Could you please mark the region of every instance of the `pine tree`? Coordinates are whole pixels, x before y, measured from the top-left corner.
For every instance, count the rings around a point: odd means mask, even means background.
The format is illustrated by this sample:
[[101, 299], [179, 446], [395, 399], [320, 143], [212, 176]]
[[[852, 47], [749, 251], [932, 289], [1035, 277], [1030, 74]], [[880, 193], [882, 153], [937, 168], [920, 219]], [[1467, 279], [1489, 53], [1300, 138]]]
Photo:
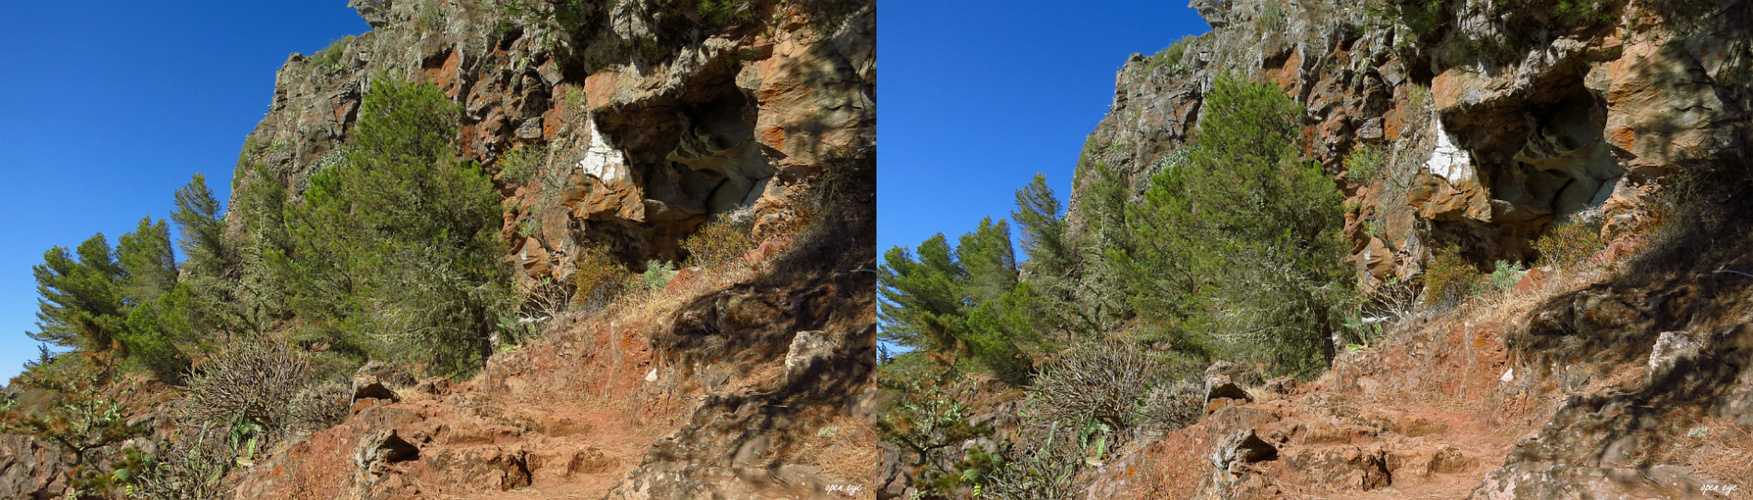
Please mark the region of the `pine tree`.
[[32, 338], [47, 343], [99, 353], [106, 352], [114, 347], [115, 336], [121, 327], [120, 316], [123, 308], [122, 291], [119, 285], [124, 273], [104, 235], [99, 233], [77, 247], [77, 260], [63, 247], [54, 247], [45, 253], [43, 264], [33, 266], [33, 273], [38, 284], [39, 295], [38, 332], [28, 333]]
[[302, 204], [286, 209], [287, 251], [266, 251], [267, 261], [286, 279], [288, 302], [300, 317], [328, 323], [331, 336], [363, 331], [376, 333], [387, 355], [410, 355], [440, 373], [458, 375], [476, 370], [492, 353], [491, 338], [498, 327], [498, 315], [511, 304], [509, 266], [499, 259], [504, 243], [497, 235], [501, 218], [498, 196], [478, 165], [462, 159], [453, 145], [459, 108], [433, 86], [380, 80], [364, 98], [356, 140], [340, 164], [313, 174]]
[[885, 339], [906, 346], [937, 350], [949, 350], [955, 348], [955, 337], [945, 319], [964, 314], [965, 303], [961, 284], [968, 274], [955, 260], [943, 234], [939, 233], [923, 242], [918, 249], [918, 260], [904, 247], [891, 248], [885, 255], [885, 264], [879, 267], [879, 291], [882, 302], [879, 317], [883, 324]]
[[1341, 195], [1317, 164], [1303, 158], [1297, 146], [1303, 110], [1278, 88], [1220, 77], [1205, 100], [1196, 143], [1181, 161], [1167, 165], [1151, 179], [1142, 204], [1127, 209], [1126, 223], [1138, 246], [1130, 253], [1109, 252], [1128, 281], [1136, 310], [1170, 331], [1173, 343], [1184, 350], [1199, 350], [1211, 331], [1220, 351], [1231, 356], [1272, 361], [1284, 370], [1301, 374], [1317, 373], [1333, 355], [1334, 316], [1344, 291], [1343, 242], [1339, 239]]
[[1062, 276], [1069, 268], [1072, 258], [1066, 243], [1065, 220], [1060, 212], [1061, 206], [1042, 174], [1037, 173], [1029, 184], [1016, 192], [1017, 210], [1012, 212], [1012, 219], [1017, 222], [1021, 235], [1021, 245], [1026, 258], [1024, 268], [1031, 278], [1038, 276]]
[[975, 230], [960, 237], [956, 252], [957, 261], [968, 272], [964, 296], [978, 304], [995, 300], [1014, 289], [1018, 279], [1014, 250], [1007, 221], [1001, 219], [994, 223], [990, 217], [984, 217]]
[[125, 234], [118, 239], [117, 257], [126, 274], [121, 284], [124, 291], [125, 307], [120, 314], [122, 327], [117, 333], [117, 339], [124, 349], [122, 353], [136, 370], [145, 371], [164, 381], [177, 382], [190, 364], [176, 343], [193, 339], [186, 314], [190, 307], [185, 287], [177, 283], [178, 272], [166, 221], [153, 221], [148, 217], [141, 221], [134, 232]]
[[236, 273], [237, 256], [233, 247], [225, 238], [225, 227], [221, 205], [207, 185], [203, 174], [197, 173], [188, 184], [176, 191], [174, 195], [176, 207], [172, 214], [172, 220], [177, 224], [180, 235], [178, 247], [186, 257], [183, 267], [193, 275], [209, 277], [231, 277]]
[[187, 328], [189, 336], [199, 332], [210, 338], [222, 332], [230, 339], [233, 333], [257, 330], [253, 315], [246, 314], [247, 307], [240, 299], [243, 272], [242, 257], [237, 246], [227, 238], [221, 205], [207, 185], [203, 174], [196, 173], [189, 183], [175, 192], [172, 219], [178, 226], [180, 237], [177, 243], [186, 258], [181, 267], [182, 295], [174, 299], [180, 303], [176, 323]]
[[958, 246], [952, 250], [941, 233], [921, 243], [917, 260], [902, 246], [889, 250], [879, 271], [880, 293], [884, 304], [879, 316], [884, 325], [885, 340], [940, 352], [975, 361], [1006, 381], [1019, 385], [1027, 381], [1032, 364], [1017, 344], [1033, 340], [1037, 334], [1031, 303], [1035, 298], [1026, 288], [1018, 294], [1018, 275], [1007, 221], [993, 222], [989, 217], [981, 221], [976, 230], [960, 237]]
[[1058, 200], [1048, 186], [1044, 175], [1036, 174], [1031, 183], [1016, 192], [1016, 210], [1012, 212], [1013, 219], [1017, 221], [1026, 260], [1019, 265], [1021, 277], [1030, 288], [1025, 298], [1018, 301], [1031, 311], [1031, 319], [1043, 322], [1040, 328], [1093, 336], [1098, 328], [1089, 309], [1077, 297], [1077, 281], [1082, 271], [1082, 260], [1076, 246], [1068, 240], [1067, 223]]
[[136, 306], [170, 291], [176, 283], [178, 271], [169, 236], [168, 225], [162, 220], [154, 222], [149, 216], [141, 220], [134, 232], [128, 233], [119, 238], [116, 253], [117, 260], [123, 269], [126, 279], [123, 287], [125, 300], [128, 306]]

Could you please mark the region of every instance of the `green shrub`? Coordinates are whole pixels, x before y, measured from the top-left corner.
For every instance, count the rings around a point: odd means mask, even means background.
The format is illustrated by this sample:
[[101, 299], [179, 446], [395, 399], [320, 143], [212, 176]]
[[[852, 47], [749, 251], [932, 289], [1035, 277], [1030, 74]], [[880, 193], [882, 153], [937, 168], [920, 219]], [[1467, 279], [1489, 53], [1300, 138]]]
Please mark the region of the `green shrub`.
[[336, 377], [321, 383], [307, 384], [296, 392], [287, 404], [283, 419], [287, 428], [317, 430], [325, 429], [341, 422], [350, 414], [350, 399], [352, 395], [349, 381]]
[[1415, 83], [1411, 83], [1406, 86], [1406, 102], [1409, 109], [1416, 113], [1422, 113], [1427, 112], [1432, 105], [1433, 101], [1429, 88]]
[[175, 434], [159, 441], [156, 456], [145, 456], [136, 450], [139, 471], [129, 489], [134, 496], [151, 499], [174, 500], [209, 500], [222, 498], [225, 491], [221, 480], [235, 465], [237, 450], [230, 447], [225, 435], [225, 429], [210, 422], [202, 422], [197, 425], [193, 423], [179, 426]]
[[1597, 229], [1583, 224], [1570, 223], [1557, 225], [1535, 241], [1533, 245], [1537, 251], [1541, 263], [1560, 269], [1568, 269], [1585, 260], [1605, 248], [1605, 243]]
[[1526, 268], [1522, 264], [1499, 260], [1495, 264], [1494, 270], [1490, 275], [1491, 286], [1497, 291], [1507, 291], [1516, 285], [1526, 273]]
[[940, 385], [913, 380], [884, 379], [879, 379], [879, 386], [898, 397], [877, 419], [876, 426], [883, 439], [896, 447], [904, 464], [917, 472], [912, 484], [924, 497], [951, 497], [972, 487], [980, 471], [990, 467], [990, 458], [976, 453], [963, 454], [957, 447], [968, 440], [989, 435], [993, 432], [989, 426], [970, 423], [972, 409], [965, 400], [971, 391], [953, 392], [944, 390]]
[[1204, 416], [1205, 408], [1204, 394], [1201, 385], [1186, 378], [1172, 383], [1155, 385], [1143, 400], [1139, 412], [1139, 424], [1171, 432], [1195, 423]]
[[649, 292], [662, 291], [678, 272], [675, 263], [649, 260], [645, 271], [641, 274], [639, 283], [642, 290]]
[[1277, 0], [1270, 0], [1257, 4], [1261, 9], [1258, 13], [1254, 23], [1263, 32], [1279, 32], [1285, 30], [1288, 26], [1290, 14]]
[[1169, 46], [1154, 54], [1148, 60], [1148, 71], [1153, 73], [1159, 68], [1166, 67], [1173, 71], [1177, 71], [1183, 68], [1182, 61], [1186, 50], [1197, 37], [1189, 35], [1178, 40]]
[[345, 68], [347, 61], [347, 53], [350, 48], [355, 37], [350, 34], [334, 41], [323, 49], [308, 57], [306, 61], [309, 67], [315, 70], [327, 72], [337, 71]]
[[1388, 155], [1386, 146], [1380, 145], [1365, 145], [1355, 149], [1344, 159], [1344, 164], [1347, 174], [1347, 180], [1359, 184], [1366, 184], [1375, 180], [1385, 169]]
[[54, 370], [34, 370], [23, 374], [11, 385], [33, 391], [49, 399], [41, 404], [22, 404], [12, 397], [0, 398], [0, 433], [27, 435], [57, 446], [71, 455], [73, 470], [68, 474], [80, 482], [89, 482], [92, 478], [80, 472], [96, 473], [95, 467], [82, 467], [102, 461], [101, 450], [138, 435], [143, 429], [126, 424], [131, 412], [119, 399], [127, 393], [113, 394], [105, 388], [107, 376], [103, 367], [80, 363], [73, 363]]
[[1098, 457], [1109, 446], [1103, 439], [1107, 437], [1096, 424], [1081, 429], [1055, 422], [1046, 425], [1045, 429], [1026, 428], [1008, 443], [1002, 453], [1003, 462], [984, 479], [981, 490], [981, 495], [1010, 500], [1058, 500], [1076, 497], [1085, 490], [1078, 485], [1078, 473]]
[[443, 31], [448, 23], [448, 15], [445, 9], [439, 5], [435, 0], [430, 2], [423, 2], [419, 5], [418, 12], [415, 19], [416, 25], [420, 30]]
[[751, 22], [755, 20], [754, 3], [748, 0], [700, 0], [697, 10], [702, 17], [710, 23], [721, 24], [733, 20], [739, 20], [745, 22]]
[[1450, 7], [1447, 0], [1390, 0], [1385, 3], [1386, 10], [1374, 12], [1377, 16], [1396, 20], [1403, 23], [1415, 33], [1425, 36], [1433, 36], [1449, 23], [1452, 15], [1449, 11]]
[[502, 155], [497, 161], [501, 181], [509, 185], [519, 185], [526, 182], [542, 169], [542, 162], [545, 156], [545, 151], [539, 147], [527, 147], [523, 145], [517, 145]]

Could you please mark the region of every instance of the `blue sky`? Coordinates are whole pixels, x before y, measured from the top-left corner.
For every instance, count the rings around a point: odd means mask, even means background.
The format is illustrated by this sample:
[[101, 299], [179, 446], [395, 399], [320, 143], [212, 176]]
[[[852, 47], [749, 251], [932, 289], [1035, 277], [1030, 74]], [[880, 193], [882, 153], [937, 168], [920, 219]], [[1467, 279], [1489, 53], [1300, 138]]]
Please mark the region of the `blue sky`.
[[955, 1], [881, 0], [878, 5], [879, 61], [878, 240], [880, 252], [895, 246], [913, 246], [941, 231], [954, 243], [957, 236], [973, 230], [982, 217], [1007, 218], [1014, 208], [1014, 193], [1040, 171], [1063, 203], [1068, 199], [1071, 177], [1084, 140], [1104, 116], [1113, 96], [1115, 74], [1131, 53], [1153, 54], [1185, 35], [1203, 33], [1210, 29], [1183, 0], [1140, 2], [1114, 1]]
[[17, 374], [24, 361], [37, 357], [36, 343], [23, 333], [36, 330], [37, 293], [29, 267], [41, 263], [43, 251], [57, 245], [72, 247], [100, 230], [113, 242], [145, 216], [167, 218], [173, 205], [172, 192], [201, 171], [222, 200], [228, 195], [232, 170], [243, 140], [263, 116], [272, 97], [275, 72], [291, 52], [313, 53], [343, 35], [364, 33], [369, 28], [343, 0], [300, 1], [10, 1], [0, 2], [0, 209], [0, 307], [0, 384]]

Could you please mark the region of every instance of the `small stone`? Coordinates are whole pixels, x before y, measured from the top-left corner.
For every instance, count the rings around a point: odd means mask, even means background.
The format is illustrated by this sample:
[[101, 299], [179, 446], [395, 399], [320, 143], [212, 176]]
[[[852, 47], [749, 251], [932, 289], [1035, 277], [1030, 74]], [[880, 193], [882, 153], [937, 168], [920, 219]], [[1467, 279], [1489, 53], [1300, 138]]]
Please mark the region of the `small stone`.
[[822, 331], [800, 331], [795, 335], [785, 358], [784, 371], [785, 380], [791, 381], [805, 374], [810, 368], [821, 360], [831, 357], [837, 346], [834, 337]]
[[1301, 385], [1292, 377], [1286, 376], [1272, 379], [1265, 383], [1262, 388], [1271, 393], [1281, 395], [1287, 395], [1293, 393]]
[[1259, 385], [1258, 375], [1248, 370], [1244, 366], [1222, 361], [1218, 361], [1205, 370], [1203, 378], [1204, 397], [1203, 401], [1208, 404], [1220, 399], [1232, 400], [1236, 403], [1250, 403], [1255, 400], [1242, 386], [1238, 381], [1252, 382]]
[[1428, 465], [1428, 473], [1454, 473], [1463, 472], [1472, 467], [1475, 462], [1455, 446], [1446, 446], [1433, 454]]
[[366, 399], [373, 399], [392, 403], [400, 401], [400, 397], [391, 389], [374, 379], [369, 379], [355, 380], [351, 402], [357, 402]]
[[1218, 376], [1223, 376], [1242, 385], [1258, 385], [1265, 381], [1257, 371], [1247, 366], [1220, 360], [1211, 364], [1202, 374], [1208, 380]]
[[362, 442], [363, 444], [354, 457], [357, 466], [364, 471], [371, 472], [373, 466], [380, 463], [387, 464], [419, 459], [419, 451], [417, 447], [400, 437], [395, 429], [385, 429], [372, 435]]
[[1248, 394], [1246, 390], [1226, 378], [1214, 380], [1208, 380], [1208, 384], [1205, 392], [1205, 402], [1210, 402], [1219, 399], [1227, 399], [1236, 400], [1245, 403], [1253, 402], [1254, 398]]
[[537, 117], [523, 121], [516, 131], [517, 138], [523, 140], [535, 140], [543, 137], [543, 122], [541, 118]]
[[1379, 117], [1366, 120], [1362, 126], [1357, 131], [1358, 138], [1367, 141], [1378, 141], [1383, 139], [1385, 134], [1384, 129], [1383, 119]]
[[537, 68], [538, 75], [546, 86], [551, 87], [557, 85], [563, 80], [559, 64], [553, 60], [549, 60]]
[[1275, 447], [1258, 437], [1254, 429], [1246, 429], [1229, 435], [1219, 442], [1210, 458], [1214, 466], [1219, 470], [1228, 470], [1230, 464], [1235, 462], [1250, 463], [1276, 459], [1279, 451]]
[[1648, 363], [1648, 374], [1651, 381], [1658, 381], [1666, 378], [1684, 363], [1688, 364], [1695, 363], [1704, 348], [1703, 344], [1696, 336], [1683, 332], [1662, 332], [1652, 348]]

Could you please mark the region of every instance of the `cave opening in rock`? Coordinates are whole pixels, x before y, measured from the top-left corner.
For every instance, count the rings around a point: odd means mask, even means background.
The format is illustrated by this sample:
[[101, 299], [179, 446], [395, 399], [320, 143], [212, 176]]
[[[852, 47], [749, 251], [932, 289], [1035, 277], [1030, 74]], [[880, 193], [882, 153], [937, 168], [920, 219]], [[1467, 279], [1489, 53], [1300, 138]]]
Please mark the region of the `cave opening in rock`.
[[728, 78], [716, 84], [694, 88], [671, 99], [632, 109], [612, 110], [596, 115], [596, 123], [607, 144], [624, 151], [630, 174], [642, 197], [641, 217], [612, 224], [599, 224], [595, 218], [579, 236], [580, 240], [611, 239], [618, 255], [632, 268], [641, 269], [648, 260], [678, 262], [688, 258], [679, 243], [714, 217], [753, 205], [765, 192], [776, 173], [755, 133], [760, 109]]
[[1443, 129], [1454, 136], [1454, 143], [1471, 156], [1490, 205], [1490, 217], [1456, 217], [1432, 220], [1428, 234], [1432, 241], [1456, 245], [1464, 258], [1483, 269], [1497, 261], [1528, 262], [1537, 258], [1532, 243], [1559, 223], [1599, 224], [1599, 209], [1623, 179], [1625, 170], [1604, 138], [1607, 110], [1600, 97], [1584, 86], [1581, 75], [1574, 75], [1563, 85], [1556, 85], [1515, 105], [1478, 110], [1453, 110], [1444, 116]]

